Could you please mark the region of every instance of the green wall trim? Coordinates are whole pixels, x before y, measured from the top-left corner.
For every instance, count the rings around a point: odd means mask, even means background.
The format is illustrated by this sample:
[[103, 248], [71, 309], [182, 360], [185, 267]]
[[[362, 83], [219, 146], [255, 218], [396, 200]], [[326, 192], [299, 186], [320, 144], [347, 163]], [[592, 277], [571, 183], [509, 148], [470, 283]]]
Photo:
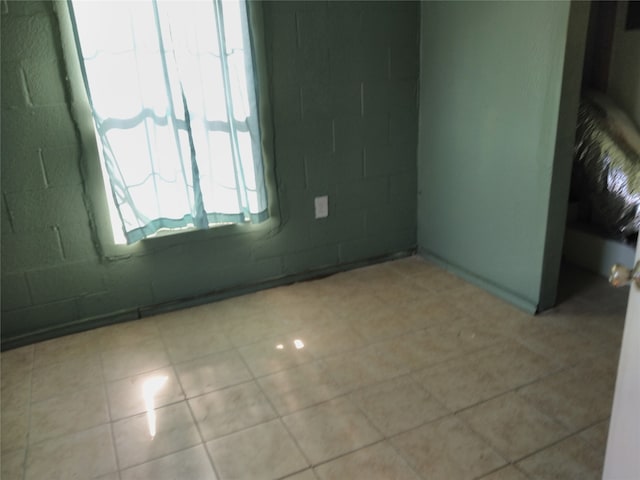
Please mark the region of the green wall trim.
[[239, 285], [231, 288], [213, 291], [199, 296], [185, 298], [169, 302], [141, 307], [78, 320], [53, 326], [24, 334], [1, 339], [0, 350], [4, 351], [33, 343], [97, 328], [148, 317], [181, 309], [193, 307], [267, 289], [320, 278], [332, 275], [337, 273], [375, 264], [407, 257], [415, 253], [415, 248], [402, 251], [374, 257], [359, 261], [315, 269], [290, 275], [281, 276], [245, 285]]
[[477, 286], [502, 299], [522, 310], [531, 314], [535, 314], [539, 311], [535, 303], [486, 279], [481, 277], [447, 261], [436, 255], [422, 248], [418, 248], [418, 254], [459, 277]]

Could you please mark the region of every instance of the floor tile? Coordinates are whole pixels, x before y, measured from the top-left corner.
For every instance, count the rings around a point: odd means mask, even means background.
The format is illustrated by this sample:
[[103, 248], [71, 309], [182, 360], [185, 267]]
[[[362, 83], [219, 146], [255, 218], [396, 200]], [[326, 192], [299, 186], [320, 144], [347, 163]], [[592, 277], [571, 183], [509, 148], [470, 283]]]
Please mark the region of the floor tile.
[[207, 447], [222, 480], [240, 479], [265, 480], [279, 478], [306, 468], [308, 464], [279, 420], [269, 422], [208, 442]]
[[403, 376], [381, 383], [366, 387], [351, 394], [351, 398], [355, 404], [359, 406], [371, 422], [386, 436], [391, 436], [418, 426], [422, 424], [448, 414], [448, 410], [435, 400], [410, 377]]
[[[2, 478], [81, 478], [105, 480], [148, 478], [238, 478], [272, 477], [305, 480], [324, 478], [402, 478], [413, 473], [431, 479], [481, 478], [487, 480], [598, 478], [602, 467], [628, 292], [610, 289], [606, 281], [573, 269], [555, 309], [532, 317], [486, 292], [415, 256], [151, 317], [75, 334], [0, 353]], [[155, 413], [156, 438], [150, 437], [147, 411]], [[217, 455], [221, 469], [210, 466], [212, 454]], [[116, 471], [115, 460], [120, 456], [122, 472]], [[142, 387], [149, 384], [147, 402]]]
[[365, 311], [385, 308], [385, 302], [379, 299], [368, 289], [364, 286], [354, 289], [349, 287], [345, 288], [346, 295], [333, 298], [328, 307], [334, 314], [348, 322], [355, 318], [357, 318]]
[[398, 454], [387, 443], [378, 443], [319, 466], [315, 470], [321, 480], [365, 479], [370, 480], [420, 480], [418, 476]]
[[526, 476], [520, 471], [516, 468], [512, 466], [507, 466], [496, 471], [483, 477], [479, 480], [527, 480], [527, 476]]
[[157, 326], [154, 320], [150, 318], [145, 318], [126, 322], [105, 327], [98, 330], [100, 350], [110, 350], [119, 349], [123, 347], [132, 347], [137, 348], [142, 345], [159, 340], [160, 334]]
[[417, 273], [418, 274], [412, 276], [412, 280], [414, 280], [419, 287], [431, 292], [435, 292], [436, 293], [446, 291], [456, 287], [460, 285], [462, 281], [459, 277], [442, 269], [434, 269], [434, 270]]
[[170, 365], [170, 360], [163, 343], [159, 336], [158, 337], [143, 341], [134, 345], [118, 345], [102, 351], [101, 355], [102, 359], [105, 379], [111, 381], [128, 377], [155, 370]]
[[533, 405], [527, 402], [514, 393], [510, 392], [494, 399], [482, 403], [460, 413], [460, 418], [464, 419], [475, 431], [482, 436], [506, 459], [514, 461], [543, 448], [559, 440], [569, 433], [561, 424], [537, 410]]
[[125, 470], [121, 473], [121, 480], [146, 480], [150, 479], [157, 480], [193, 479], [194, 480], [215, 480], [217, 479], [203, 445], [199, 445]]
[[337, 321], [336, 315], [327, 308], [323, 302], [306, 299], [276, 304], [271, 304], [272, 314], [278, 318], [283, 324], [288, 332], [294, 332], [302, 329], [313, 328], [317, 326], [321, 326]]
[[236, 384], [245, 382], [252, 379], [251, 373], [249, 372], [240, 356], [235, 350], [232, 350], [211, 355], [194, 360], [182, 363], [176, 365], [177, 374], [184, 391], [188, 398], [203, 394]]
[[518, 390], [518, 394], [534, 405], [542, 412], [558, 420], [573, 431], [577, 431], [592, 425], [609, 417], [611, 410], [613, 390], [604, 390], [597, 386], [597, 380], [595, 374], [592, 379], [582, 378], [576, 374], [576, 368], [564, 371]]
[[347, 389], [354, 389], [405, 374], [409, 371], [409, 366], [387, 349], [383, 343], [373, 345], [351, 352], [336, 355], [323, 359], [323, 364], [338, 386]]
[[119, 472], [114, 472], [109, 474], [108, 474], [97, 477], [92, 480], [121, 480], [121, 478]]
[[24, 474], [24, 465], [26, 453], [24, 449], [16, 450], [7, 453], [3, 452], [0, 464], [0, 477], [4, 480], [23, 480]]
[[601, 345], [607, 349], [613, 349], [618, 351], [621, 345], [624, 320], [624, 316], [617, 314], [611, 314], [595, 315], [585, 320], [577, 331], [578, 334]]
[[390, 306], [386, 306], [382, 308], [372, 307], [363, 311], [349, 322], [349, 326], [368, 343], [371, 343], [395, 337], [408, 332], [415, 328], [407, 319], [407, 318], [400, 309]]
[[286, 478], [282, 480], [318, 480], [318, 478], [314, 473], [312, 469], [308, 469], [298, 473], [290, 476], [284, 477]]
[[406, 367], [412, 370], [436, 364], [459, 357], [497, 342], [497, 338], [468, 326], [460, 324], [451, 325], [440, 325], [412, 332], [378, 344], [379, 348], [386, 350]]
[[99, 355], [96, 353], [83, 356], [77, 356], [74, 360], [61, 362], [40, 368], [35, 368], [32, 373], [32, 378], [31, 399], [35, 402], [47, 399], [58, 395], [62, 395], [72, 393], [76, 390], [94, 385], [100, 385], [103, 381], [102, 366]]
[[170, 356], [173, 362], [182, 362], [215, 353], [231, 349], [233, 345], [223, 332], [222, 326], [217, 325], [215, 321], [207, 318], [201, 320], [193, 321], [183, 324], [175, 325], [170, 328], [160, 328], [161, 334]]
[[394, 437], [391, 441], [395, 448], [420, 475], [431, 480], [459, 480], [479, 477], [502, 466], [506, 463], [491, 447], [468, 427], [454, 417], [450, 416]]
[[558, 334], [563, 334], [572, 331], [569, 325], [556, 316], [540, 314], [536, 316], [521, 312], [517, 315], [499, 316], [473, 316], [474, 319], [479, 322], [486, 328], [505, 338], [521, 341], [526, 345], [526, 340], [531, 337], [541, 337]]
[[452, 411], [456, 411], [488, 399], [500, 394], [507, 390], [503, 380], [492, 372], [481, 368], [475, 360], [475, 355], [459, 357], [415, 372], [411, 375], [430, 393]]
[[94, 426], [107, 423], [109, 420], [106, 396], [103, 385], [82, 389], [68, 395], [55, 397], [44, 401], [33, 403], [31, 407], [31, 414], [29, 440], [31, 444], [47, 439], [87, 429]]
[[599, 454], [589, 445], [580, 438], [573, 436], [519, 462], [516, 466], [533, 478], [543, 480], [569, 479], [574, 480], [600, 480], [602, 473], [603, 455]]
[[518, 342], [506, 341], [484, 349], [473, 358], [479, 369], [484, 372], [490, 372], [501, 380], [505, 388], [511, 389], [534, 381], [561, 369], [562, 365], [544, 356], [530, 350]]
[[321, 362], [312, 362], [258, 379], [260, 385], [280, 415], [285, 415], [336, 397], [344, 393], [345, 389], [337, 386]]
[[596, 423], [596, 424], [580, 432], [579, 436], [598, 451], [605, 452], [608, 439], [609, 419]]
[[0, 379], [2, 387], [24, 382], [25, 380], [30, 381], [30, 376], [33, 365], [34, 353], [34, 345], [29, 345], [0, 353]]
[[185, 401], [177, 404], [159, 408], [146, 414], [139, 415], [115, 422], [113, 427], [116, 449], [120, 467], [125, 468], [140, 464], [195, 445], [200, 444], [200, 437]]
[[235, 347], [240, 347], [252, 344], [274, 335], [284, 333], [287, 329], [286, 323], [276, 316], [269, 315], [264, 309], [262, 312], [249, 316], [236, 318], [234, 322], [227, 325], [225, 329], [225, 335]]
[[571, 332], [552, 333], [546, 332], [545, 334], [529, 336], [521, 341], [529, 349], [565, 365], [572, 365], [588, 357], [597, 355], [601, 353], [603, 349], [602, 343]]
[[186, 399], [172, 367], [161, 369], [111, 382], [107, 384], [107, 392], [112, 421], [146, 412], [149, 406], [157, 408]]
[[300, 332], [305, 341], [305, 347], [310, 354], [317, 358], [321, 358], [358, 349], [366, 345], [365, 340], [351, 328], [343, 322], [333, 322], [324, 324], [319, 328], [308, 328]]
[[27, 446], [27, 437], [29, 429], [29, 419], [28, 404], [27, 404], [8, 409], [3, 406], [0, 418], [0, 449], [3, 453], [18, 449], [25, 449]]
[[531, 316], [476, 286], [462, 283], [459, 283], [443, 294], [456, 306], [470, 315], [481, 320], [488, 318], [497, 320], [526, 318]]
[[613, 355], [609, 352], [597, 356], [584, 359], [568, 370], [574, 378], [582, 382], [587, 382], [591, 384], [593, 388], [605, 392], [613, 392], [618, 369], [619, 355], [617, 354]]
[[315, 464], [331, 459], [377, 441], [382, 438], [355, 406], [347, 398], [339, 398], [283, 417], [284, 422], [308, 458]]
[[65, 336], [34, 344], [34, 368], [40, 368], [59, 363], [72, 361], [92, 355], [95, 355], [99, 350], [99, 340], [101, 336], [100, 330], [91, 330], [84, 332]]
[[108, 425], [101, 425], [87, 430], [44, 441], [29, 448], [26, 464], [26, 480], [38, 480], [46, 478], [57, 478], [61, 479], [82, 478], [92, 479], [116, 471], [117, 469], [110, 429]]
[[239, 351], [255, 376], [258, 377], [278, 372], [305, 363], [311, 362], [313, 358], [305, 348], [303, 338], [298, 339], [287, 335], [273, 336], [269, 339], [264, 341], [240, 348]]
[[277, 416], [271, 405], [256, 383], [252, 381], [220, 390], [190, 399], [189, 403], [203, 438], [206, 441], [271, 420]]
[[18, 381], [13, 382], [2, 387], [0, 393], [0, 397], [2, 409], [2, 413], [22, 408], [30, 404], [31, 400], [31, 376], [29, 373], [23, 381], [18, 382]]
[[403, 314], [410, 325], [415, 330], [437, 326], [444, 326], [456, 323], [461, 320], [469, 317], [466, 314], [454, 306], [438, 295], [424, 297], [419, 301], [413, 302], [402, 309]]
[[378, 283], [371, 284], [371, 289], [376, 297], [388, 305], [392, 305], [402, 307], [411, 305], [421, 301], [426, 298], [437, 295], [437, 292], [427, 290], [421, 287], [421, 282], [417, 281], [418, 276], [408, 277], [400, 275], [393, 275], [392, 277], [385, 279]]

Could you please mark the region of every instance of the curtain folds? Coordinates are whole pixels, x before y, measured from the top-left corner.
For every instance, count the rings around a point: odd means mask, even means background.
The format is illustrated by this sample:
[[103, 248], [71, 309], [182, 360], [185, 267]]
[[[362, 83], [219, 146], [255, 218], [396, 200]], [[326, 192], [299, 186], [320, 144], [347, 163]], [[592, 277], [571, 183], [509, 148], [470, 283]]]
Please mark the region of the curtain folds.
[[86, 87], [112, 197], [127, 243], [132, 243], [155, 234], [162, 229], [207, 228], [213, 224], [260, 222], [268, 217], [257, 92], [247, 6], [244, 1], [170, 2], [149, 0], [144, 2], [71, 2], [72, 19]]

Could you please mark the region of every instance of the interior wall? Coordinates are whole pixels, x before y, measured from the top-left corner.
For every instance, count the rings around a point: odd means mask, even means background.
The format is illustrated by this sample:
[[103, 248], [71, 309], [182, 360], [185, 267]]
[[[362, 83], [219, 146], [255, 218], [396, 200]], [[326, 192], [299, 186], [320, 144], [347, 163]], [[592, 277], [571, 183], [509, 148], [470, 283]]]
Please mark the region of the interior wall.
[[566, 201], [569, 184], [553, 186], [554, 166], [559, 141], [566, 142], [558, 133], [566, 48], [571, 2], [428, 2], [422, 5], [419, 141], [418, 152], [418, 245], [420, 251], [506, 299], [532, 312], [540, 308], [545, 262], [560, 262], [546, 251], [548, 243], [556, 241], [548, 232], [550, 216], [558, 217], [550, 201]]
[[640, 29], [630, 30], [625, 29], [628, 1], [618, 2], [612, 47], [607, 93], [626, 111], [640, 128]]
[[[154, 247], [115, 261], [107, 261], [97, 253], [89, 223], [94, 212], [86, 208], [89, 184], [82, 179], [82, 159], [96, 155], [79, 142], [70, 107], [58, 25], [50, 2], [2, 2], [1, 62], [2, 74], [2, 344], [83, 328], [97, 319], [109, 321], [140, 316], [145, 308], [226, 289], [234, 289], [271, 279], [280, 279], [324, 269], [343, 268], [353, 263], [412, 249], [416, 243], [416, 182], [418, 35], [419, 4], [411, 2], [267, 2], [263, 3], [273, 110], [275, 163], [281, 219], [279, 228], [269, 233], [211, 237], [199, 232], [183, 234], [168, 241], [153, 239], [142, 242]], [[330, 217], [314, 221], [314, 196], [329, 194]]]
[[585, 54], [590, 13], [590, 6], [588, 2], [571, 2], [567, 29], [561, 89], [553, 164], [551, 172], [547, 218], [545, 227], [545, 237], [542, 272], [538, 305], [538, 310], [542, 311], [555, 306], [558, 293], [560, 271], [565, 235], [572, 167], [574, 155], [575, 137]]

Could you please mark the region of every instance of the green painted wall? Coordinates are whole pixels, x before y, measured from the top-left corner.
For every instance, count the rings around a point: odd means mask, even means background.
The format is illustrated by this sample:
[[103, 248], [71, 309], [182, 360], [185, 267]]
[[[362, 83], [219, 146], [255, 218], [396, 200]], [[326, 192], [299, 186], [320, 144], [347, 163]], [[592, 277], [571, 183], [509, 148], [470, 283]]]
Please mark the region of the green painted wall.
[[[586, 26], [585, 3], [571, 18], [578, 24], [567, 43], [571, 3], [567, 2], [426, 2], [422, 6], [419, 140], [418, 155], [418, 250], [529, 311], [550, 306], [554, 301], [564, 227], [573, 134], [578, 83], [572, 94], [569, 89], [579, 78]], [[565, 64], [565, 59], [577, 54], [577, 60]], [[564, 70], [572, 74], [563, 86]], [[563, 89], [567, 92], [566, 103], [561, 102]]]
[[[2, 2], [2, 90], [2, 340], [7, 343], [39, 332], [60, 333], [68, 323], [95, 324], [97, 319], [135, 318], [148, 307], [221, 290], [324, 269], [343, 268], [353, 263], [414, 248], [416, 243], [416, 155], [419, 4], [398, 2], [268, 2], [263, 4], [273, 107], [275, 166], [282, 219], [279, 228], [271, 232], [229, 236], [199, 232], [145, 242], [128, 258], [110, 262], [99, 256], [94, 245], [86, 201], [95, 195], [93, 184], [83, 181], [80, 168], [84, 158], [95, 155], [80, 143], [71, 116], [58, 25], [50, 2]], [[313, 220], [313, 197], [328, 193], [331, 215], [325, 220]]]

